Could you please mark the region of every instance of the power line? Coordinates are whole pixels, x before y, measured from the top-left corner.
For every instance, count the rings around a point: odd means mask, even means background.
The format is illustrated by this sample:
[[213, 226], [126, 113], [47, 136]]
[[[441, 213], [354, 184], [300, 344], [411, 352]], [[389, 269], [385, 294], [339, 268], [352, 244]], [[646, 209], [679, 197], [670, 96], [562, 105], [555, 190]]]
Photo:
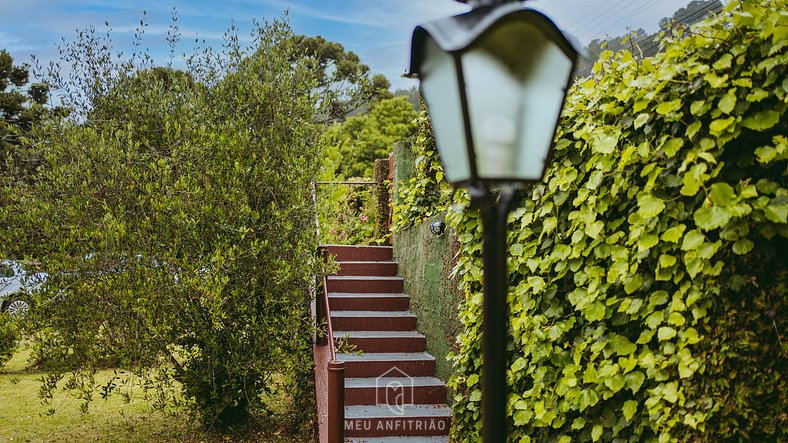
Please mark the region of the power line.
[[[619, 1], [604, 10], [600, 11], [598, 9], [597, 13], [577, 23], [573, 26], [573, 30], [585, 28], [588, 24], [599, 18], [622, 3], [627, 0], [619, 0]], [[635, 0], [630, 0], [630, 5], [631, 3]], [[579, 34], [579, 31], [574, 33]]]
[[[714, 13], [718, 13], [722, 11], [722, 4], [719, 2], [711, 2], [696, 10], [688, 11], [681, 15], [672, 19], [674, 23], [689, 25], [696, 23], [710, 12]], [[659, 46], [660, 42], [655, 40], [658, 33], [654, 33], [649, 35], [634, 42], [633, 45], [638, 47], [644, 56], [654, 55], [656, 53], [655, 49]], [[590, 74], [593, 68], [593, 64], [577, 72], [577, 75], [582, 77]]]

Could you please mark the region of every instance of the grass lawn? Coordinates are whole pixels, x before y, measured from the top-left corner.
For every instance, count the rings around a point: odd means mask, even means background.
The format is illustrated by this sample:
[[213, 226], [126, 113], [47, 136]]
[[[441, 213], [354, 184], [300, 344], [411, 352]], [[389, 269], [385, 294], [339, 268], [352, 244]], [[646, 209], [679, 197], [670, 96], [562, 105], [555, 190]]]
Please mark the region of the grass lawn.
[[[265, 442], [312, 442], [311, 436], [294, 436], [276, 424], [276, 417], [272, 418], [270, 423], [258, 425], [243, 437], [229, 436], [216, 432], [205, 431], [182, 412], [153, 411], [142, 397], [142, 390], [137, 388], [130, 403], [125, 403], [121, 395], [113, 395], [107, 401], [97, 397], [90, 405], [89, 414], [82, 414], [80, 410], [81, 401], [65, 394], [56, 395], [52, 405], [43, 405], [38, 397], [39, 379], [44, 373], [26, 369], [26, 365], [30, 350], [22, 348], [5, 366], [0, 368], [0, 442], [18, 441], [35, 442], [240, 442], [248, 441]], [[98, 383], [112, 378], [113, 370], [99, 372], [96, 378]], [[52, 416], [46, 413], [51, 407], [57, 410]]]

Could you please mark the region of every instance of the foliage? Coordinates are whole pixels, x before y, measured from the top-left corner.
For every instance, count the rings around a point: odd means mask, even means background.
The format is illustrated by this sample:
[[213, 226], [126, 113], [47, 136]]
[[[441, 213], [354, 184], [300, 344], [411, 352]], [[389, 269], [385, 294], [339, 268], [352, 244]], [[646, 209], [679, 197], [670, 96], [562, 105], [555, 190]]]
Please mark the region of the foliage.
[[[0, 50], [0, 177], [6, 177], [8, 172], [4, 164], [9, 154], [17, 145], [21, 144], [23, 138], [33, 125], [51, 114], [55, 116], [64, 114], [62, 108], [47, 109], [45, 105], [49, 96], [49, 86], [44, 83], [31, 83], [26, 90], [22, 88], [29, 83], [29, 68], [28, 64], [14, 65], [14, 60], [6, 50]], [[29, 169], [35, 166], [25, 162], [26, 159], [18, 159]]]
[[[349, 117], [344, 122], [332, 124], [322, 135], [321, 142], [326, 147], [321, 176], [322, 181], [344, 181], [369, 182], [374, 178], [377, 183], [382, 183], [374, 177], [376, 160], [387, 159], [393, 148], [394, 143], [411, 138], [415, 134], [417, 114], [404, 95], [373, 102], [368, 113]], [[377, 207], [375, 186], [326, 185], [320, 187], [318, 195], [318, 211], [320, 215], [321, 242], [325, 244], [370, 244], [382, 242], [388, 233], [375, 232], [375, 221], [378, 216], [389, 217]]]
[[[320, 114], [314, 71], [297, 56], [302, 53], [287, 22], [279, 20], [258, 25], [251, 48], [240, 47], [237, 36], [229, 32], [222, 52], [207, 48], [191, 57], [184, 72], [154, 68], [140, 51], [115, 60], [109, 35], [100, 38], [92, 28], [61, 49], [66, 70], [48, 69], [48, 83], [57, 86], [64, 102], [74, 106], [74, 119], [46, 123], [32, 130], [30, 144], [13, 154], [38, 159], [41, 164], [29, 180], [0, 182], [2, 197], [11, 203], [0, 208], [0, 256], [26, 257], [38, 261], [51, 277], [25, 324], [36, 333], [39, 356], [46, 356], [51, 364], [77, 371], [65, 380], [59, 372], [46, 377], [41, 394], [48, 399], [60, 387], [72, 388], [85, 401], [114, 391], [114, 384], [99, 386], [91, 382], [96, 368], [112, 363], [131, 370], [151, 387], [159, 387], [159, 405], [183, 398], [207, 425], [234, 426], [267, 407], [261, 398], [279, 388], [272, 381], [273, 374], [287, 374], [286, 388], [301, 411], [312, 401], [309, 296], [309, 277], [315, 271], [313, 223], [314, 213], [308, 190], [320, 163], [317, 119]], [[183, 395], [168, 391], [178, 381]], [[301, 413], [296, 420], [309, 420]]]
[[[373, 184], [361, 184], [357, 185], [336, 184], [318, 186], [317, 201], [317, 210], [321, 244], [342, 244], [351, 245], [374, 244], [377, 240], [374, 230], [374, 224], [377, 209]], [[369, 179], [359, 178], [352, 178], [350, 182], [369, 183]]]
[[[510, 343], [508, 415], [511, 441], [784, 441], [786, 437], [786, 348], [781, 335], [787, 328], [785, 307], [788, 194], [786, 186], [788, 75], [785, 0], [731, 2], [722, 16], [694, 28], [680, 40], [667, 40], [663, 54], [639, 61], [630, 52], [604, 53], [594, 69], [594, 76], [573, 88], [560, 124], [552, 164], [543, 183], [525, 189], [522, 205], [509, 221], [509, 275]], [[481, 232], [478, 212], [466, 210], [450, 214], [461, 245], [456, 272], [467, 295], [459, 314], [466, 330], [458, 337], [460, 350], [453, 358], [456, 374], [449, 383], [456, 392], [452, 435], [460, 441], [477, 441], [480, 429]]]
[[398, 188], [398, 195], [397, 202], [393, 209], [392, 223], [395, 231], [414, 226], [438, 213], [446, 210], [448, 201], [447, 194], [448, 187], [444, 181], [443, 170], [438, 153], [426, 107], [423, 104], [417, 120], [418, 132], [412, 148], [416, 158], [415, 168], [416, 172], [415, 176]]
[[345, 119], [350, 113], [366, 106], [370, 103], [391, 97], [389, 81], [382, 74], [370, 75], [369, 67], [361, 62], [358, 56], [351, 51], [346, 51], [341, 44], [328, 41], [322, 36], [309, 36], [299, 35], [293, 37], [294, 42], [301, 51], [295, 54], [293, 61], [303, 62], [315, 75], [315, 80], [322, 103], [323, 117], [329, 121]]
[[330, 165], [333, 169], [326, 172], [331, 176], [340, 178], [349, 177], [372, 177], [374, 172], [374, 163], [376, 159], [388, 158], [395, 142], [406, 140], [412, 137], [416, 131], [415, 121], [417, 114], [404, 95], [382, 100], [372, 105], [369, 113], [348, 117], [344, 122], [335, 124], [327, 129], [322, 139], [329, 153], [339, 152], [333, 156], [339, 160]]
[[15, 354], [20, 337], [19, 330], [16, 320], [6, 313], [0, 313], [0, 368]]

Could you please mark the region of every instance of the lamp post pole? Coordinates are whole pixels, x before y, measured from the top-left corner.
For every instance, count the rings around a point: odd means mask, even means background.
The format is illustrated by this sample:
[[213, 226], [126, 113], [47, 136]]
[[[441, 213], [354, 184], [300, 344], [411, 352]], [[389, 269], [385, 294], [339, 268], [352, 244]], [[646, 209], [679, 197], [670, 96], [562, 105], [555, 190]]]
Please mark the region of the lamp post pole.
[[507, 382], [506, 378], [508, 330], [508, 316], [507, 219], [509, 213], [516, 202], [515, 193], [511, 188], [505, 188], [497, 201], [488, 187], [484, 185], [477, 187], [470, 187], [470, 193], [473, 207], [479, 209], [482, 217], [483, 241], [483, 335], [482, 348], [483, 360], [482, 389], [482, 429], [484, 443], [505, 443], [507, 434], [506, 407], [507, 401]]

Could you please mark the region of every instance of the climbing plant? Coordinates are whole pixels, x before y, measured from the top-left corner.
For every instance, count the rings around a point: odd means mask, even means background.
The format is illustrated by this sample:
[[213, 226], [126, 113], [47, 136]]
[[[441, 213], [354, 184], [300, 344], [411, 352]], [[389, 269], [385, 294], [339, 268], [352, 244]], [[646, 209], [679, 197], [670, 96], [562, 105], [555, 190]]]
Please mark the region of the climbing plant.
[[448, 186], [444, 179], [444, 174], [432, 131], [432, 127], [427, 112], [426, 105], [422, 104], [422, 108], [417, 119], [418, 129], [415, 141], [411, 146], [416, 159], [415, 166], [416, 174], [406, 182], [399, 186], [397, 201], [393, 208], [393, 229], [399, 230], [414, 226], [441, 211], [445, 210], [448, 199]]
[[[785, 0], [730, 1], [722, 14], [664, 42], [664, 53], [640, 61], [629, 52], [603, 52], [590, 77], [573, 87], [556, 137], [554, 160], [542, 184], [526, 188], [522, 202], [509, 220], [509, 387], [507, 414], [511, 441], [786, 441], [786, 347], [781, 338], [788, 325], [785, 311], [788, 190], [787, 184], [788, 4]], [[456, 373], [449, 382], [455, 393], [453, 435], [459, 441], [479, 441], [481, 355], [481, 227], [478, 213], [466, 208], [449, 213], [461, 247], [455, 271], [467, 296], [458, 315], [465, 328], [458, 338], [459, 351], [452, 358]], [[415, 187], [406, 193], [405, 207], [394, 214], [426, 213], [435, 200], [407, 200], [408, 193], [427, 195]]]

